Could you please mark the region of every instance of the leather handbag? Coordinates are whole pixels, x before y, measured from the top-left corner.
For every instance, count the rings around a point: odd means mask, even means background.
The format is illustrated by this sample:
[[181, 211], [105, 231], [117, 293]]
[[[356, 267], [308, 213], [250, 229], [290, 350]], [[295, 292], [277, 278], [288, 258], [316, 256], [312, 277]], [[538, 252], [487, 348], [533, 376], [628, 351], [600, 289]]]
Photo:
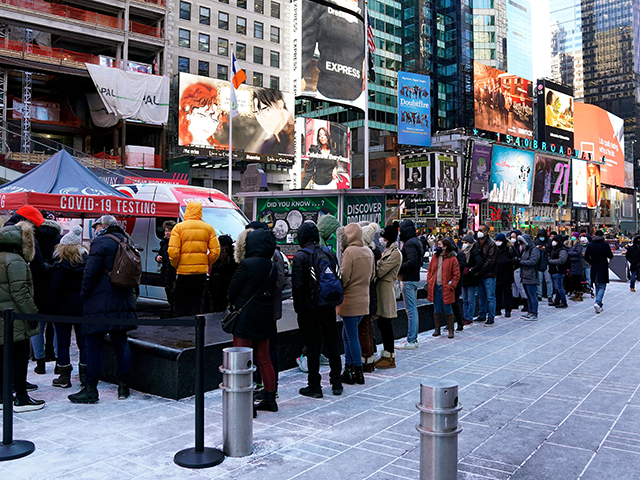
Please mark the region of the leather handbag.
[[240, 309], [236, 309], [232, 304], [225, 312], [221, 324], [222, 330], [227, 333], [233, 334], [238, 319], [240, 315], [244, 309], [255, 297], [264, 287], [268, 281], [273, 271], [273, 264], [272, 262], [271, 267], [269, 274], [261, 286], [257, 290], [245, 303]]

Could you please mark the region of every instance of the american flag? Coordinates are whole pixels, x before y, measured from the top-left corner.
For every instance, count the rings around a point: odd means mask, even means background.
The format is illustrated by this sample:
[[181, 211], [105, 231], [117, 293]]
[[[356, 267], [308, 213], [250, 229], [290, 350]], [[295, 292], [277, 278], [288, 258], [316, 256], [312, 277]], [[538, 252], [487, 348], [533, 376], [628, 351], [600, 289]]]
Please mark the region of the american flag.
[[367, 37], [369, 50], [371, 54], [375, 53], [376, 48], [375, 45], [375, 40], [373, 32], [371, 25], [371, 22], [369, 14], [367, 8]]

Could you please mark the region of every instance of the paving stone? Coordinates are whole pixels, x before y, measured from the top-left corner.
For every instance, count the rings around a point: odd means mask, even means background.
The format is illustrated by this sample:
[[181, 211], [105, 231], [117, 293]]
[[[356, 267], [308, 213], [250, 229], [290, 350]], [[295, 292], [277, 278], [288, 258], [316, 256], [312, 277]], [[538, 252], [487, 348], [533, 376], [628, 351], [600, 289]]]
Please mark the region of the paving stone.
[[553, 443], [596, 451], [607, 434], [613, 425], [614, 420], [607, 420], [600, 418], [588, 417], [581, 413], [580, 414], [574, 413], [550, 436], [549, 441]]
[[593, 454], [594, 453], [590, 451], [545, 443], [527, 461], [523, 466], [512, 475], [511, 480], [544, 480], [577, 479]]
[[574, 410], [578, 403], [569, 399], [565, 400], [561, 400], [553, 398], [545, 398], [543, 397], [534, 403], [520, 414], [516, 419], [539, 423], [557, 426]]
[[523, 427], [522, 424], [510, 424], [501, 429], [485, 442], [473, 451], [473, 455], [485, 459], [515, 465], [520, 465], [530, 456], [533, 451], [541, 445], [551, 432], [550, 427], [545, 430]]
[[520, 401], [507, 400], [502, 398], [493, 399], [482, 405], [469, 414], [462, 418], [468, 422], [486, 425], [501, 428], [521, 413], [524, 409], [528, 407], [530, 403], [524, 399]]
[[640, 476], [640, 453], [634, 453], [605, 447], [600, 450], [586, 470], [580, 480], [600, 480], [608, 478], [614, 478], [617, 480], [637, 480]]

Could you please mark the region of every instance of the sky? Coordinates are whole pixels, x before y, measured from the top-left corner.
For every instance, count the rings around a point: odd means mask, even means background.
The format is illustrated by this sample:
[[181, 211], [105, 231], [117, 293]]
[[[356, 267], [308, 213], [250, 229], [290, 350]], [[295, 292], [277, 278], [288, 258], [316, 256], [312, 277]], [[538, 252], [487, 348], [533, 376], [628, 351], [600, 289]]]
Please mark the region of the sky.
[[551, 72], [550, 67], [550, 31], [549, 8], [549, 0], [528, 0], [531, 2], [532, 20], [533, 56], [533, 72], [534, 76], [533, 81], [539, 78], [550, 77]]

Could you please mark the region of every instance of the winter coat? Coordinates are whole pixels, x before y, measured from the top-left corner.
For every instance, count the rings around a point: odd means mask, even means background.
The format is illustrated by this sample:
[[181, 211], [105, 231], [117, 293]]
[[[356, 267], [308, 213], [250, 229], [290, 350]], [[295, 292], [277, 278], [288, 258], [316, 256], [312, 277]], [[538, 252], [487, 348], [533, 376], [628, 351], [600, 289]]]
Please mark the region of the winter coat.
[[504, 242], [501, 246], [497, 248], [496, 264], [497, 268], [497, 281], [503, 284], [509, 285], [514, 282], [514, 274], [515, 258], [516, 256], [515, 251], [511, 246], [509, 242]]
[[[455, 290], [460, 279], [460, 272], [459, 265], [454, 252], [443, 253], [444, 257], [442, 264], [442, 277], [443, 299], [445, 304], [452, 304], [456, 302]], [[434, 302], [435, 290], [438, 266], [438, 256], [435, 256], [431, 259], [427, 273], [427, 281], [428, 293], [427, 297], [430, 302]]]
[[608, 243], [605, 242], [603, 237], [599, 236], [595, 236], [592, 243], [587, 246], [584, 259], [591, 264], [591, 279], [592, 283], [609, 283], [609, 260], [613, 258], [613, 254]]
[[569, 249], [568, 253], [571, 263], [571, 265], [568, 273], [571, 275], [582, 275], [584, 271], [583, 262], [583, 246], [578, 242], [573, 246]]
[[379, 246], [369, 246], [374, 256], [374, 275], [370, 283], [369, 290], [369, 315], [375, 315], [377, 310], [377, 306], [378, 300], [375, 277], [376, 263], [381, 259], [382, 253]]
[[630, 265], [630, 271], [636, 271], [640, 270], [640, 236], [633, 237], [633, 243], [628, 248], [625, 256]]
[[341, 245], [347, 245], [342, 254], [341, 265], [341, 273], [343, 289], [343, 302], [336, 307], [337, 314], [343, 317], [367, 315], [369, 311], [369, 287], [375, 272], [375, 265], [374, 256], [370, 248], [365, 246], [362, 239], [362, 230], [359, 224], [352, 223], [338, 230]]
[[[227, 295], [229, 286], [238, 266], [231, 254], [231, 258], [226, 258], [221, 255], [212, 266], [208, 282], [208, 286], [211, 302], [211, 312], [224, 312], [229, 306]], [[226, 247], [221, 247], [221, 253]]]
[[[534, 246], [539, 247], [538, 249], [541, 255], [539, 269], [539, 271], [546, 271], [548, 267], [548, 253], [551, 248], [551, 242], [544, 231], [544, 235], [538, 235], [534, 241]], [[544, 238], [543, 242], [538, 238], [542, 236]]]
[[[125, 238], [124, 231], [117, 225], [112, 225], [99, 232], [92, 242], [83, 277], [81, 295], [84, 301], [83, 316], [88, 317], [99, 317], [137, 319], [136, 308], [136, 300], [133, 288], [124, 288], [114, 285], [109, 278], [108, 274], [113, 268], [116, 253], [118, 249], [118, 243], [106, 234], [116, 235], [121, 241]], [[111, 331], [135, 329], [130, 325], [120, 325], [116, 321], [112, 324], [82, 324], [82, 334], [103, 334]]]
[[564, 266], [568, 259], [569, 258], [567, 250], [563, 244], [559, 244], [554, 247], [551, 247], [548, 260], [549, 272], [551, 275], [556, 274], [566, 274], [567, 272]]
[[202, 220], [202, 204], [195, 202], [188, 202], [184, 216], [184, 221], [178, 224], [173, 228], [169, 243], [168, 252], [171, 264], [176, 268], [178, 275], [196, 275], [207, 274], [211, 266], [219, 256], [220, 246], [215, 232], [212, 226]]
[[[229, 303], [237, 309], [243, 309], [237, 320], [233, 336], [254, 341], [266, 340], [272, 335], [276, 327], [272, 312], [277, 279], [277, 270], [272, 260], [276, 245], [275, 238], [272, 232], [263, 229], [259, 229], [238, 237], [236, 244], [236, 254], [239, 250], [244, 258], [239, 262], [237, 270], [231, 281], [228, 293]], [[254, 294], [257, 295], [249, 301]]]
[[169, 243], [169, 238], [163, 238], [160, 242], [160, 247], [157, 255], [161, 257], [161, 268], [160, 272], [161, 280], [162, 285], [166, 287], [171, 286], [175, 282], [177, 273], [175, 268], [171, 264], [168, 253]]
[[57, 221], [51, 220], [45, 220], [38, 229], [36, 235], [44, 262], [50, 263], [53, 261], [55, 248], [59, 243], [62, 237], [62, 226]]
[[[31, 223], [25, 221], [0, 229], [0, 309], [12, 308], [18, 314], [36, 314], [38, 310], [35, 304], [32, 274], [27, 262], [31, 261], [35, 254], [34, 228]], [[14, 320], [13, 341], [23, 341], [38, 333], [38, 327], [32, 327], [33, 323], [22, 320]], [[4, 320], [0, 314], [0, 345], [4, 345]]]
[[[467, 261], [465, 252], [461, 250], [457, 257], [459, 261], [462, 275], [462, 287], [477, 287], [480, 282], [480, 278], [478, 274], [481, 270], [483, 266], [483, 260], [477, 245], [472, 245], [468, 263]], [[465, 268], [469, 268], [468, 272], [465, 275], [464, 270]]]
[[485, 235], [483, 243], [478, 242], [478, 246], [483, 262], [483, 267], [478, 273], [479, 279], [496, 278], [497, 276], [497, 272], [498, 268], [496, 260], [497, 258], [497, 247], [493, 239], [487, 235]]
[[538, 285], [539, 281], [538, 268], [538, 264], [540, 260], [541, 254], [540, 250], [535, 246], [531, 238], [527, 233], [520, 236], [525, 242], [525, 248], [523, 252], [519, 263], [520, 265], [520, 269], [521, 281], [523, 285]]
[[83, 277], [88, 255], [84, 254], [82, 263], [78, 265], [73, 265], [67, 260], [56, 260], [52, 267], [52, 275], [48, 298], [48, 313], [52, 315], [59, 315], [81, 317], [83, 314], [83, 301], [81, 293]]
[[[310, 274], [312, 265], [310, 254], [302, 249], [311, 249], [320, 248], [319, 243], [319, 235], [317, 226], [311, 222], [305, 222], [297, 229], [297, 237], [299, 244], [302, 248], [295, 255], [292, 262], [292, 267], [291, 278], [294, 309], [297, 313], [316, 308], [313, 303], [313, 293], [311, 290], [311, 278]], [[329, 253], [337, 266], [338, 263], [337, 259], [332, 251]], [[324, 309], [329, 309], [335, 312], [335, 307], [324, 307]]]
[[402, 256], [398, 248], [397, 241], [387, 245], [387, 246], [380, 259], [377, 263], [376, 278], [376, 291], [378, 300], [376, 315], [386, 318], [393, 318], [397, 317], [397, 307], [395, 295], [395, 283], [402, 261]]
[[336, 217], [330, 214], [326, 214], [318, 219], [317, 226], [320, 238], [320, 246], [327, 246], [327, 243], [329, 240], [335, 233], [340, 226], [340, 224]]
[[401, 251], [403, 260], [398, 276], [401, 281], [420, 281], [420, 270], [422, 266], [424, 252], [420, 240], [418, 239], [414, 223], [410, 220], [405, 220], [400, 225], [400, 240], [404, 243]]

